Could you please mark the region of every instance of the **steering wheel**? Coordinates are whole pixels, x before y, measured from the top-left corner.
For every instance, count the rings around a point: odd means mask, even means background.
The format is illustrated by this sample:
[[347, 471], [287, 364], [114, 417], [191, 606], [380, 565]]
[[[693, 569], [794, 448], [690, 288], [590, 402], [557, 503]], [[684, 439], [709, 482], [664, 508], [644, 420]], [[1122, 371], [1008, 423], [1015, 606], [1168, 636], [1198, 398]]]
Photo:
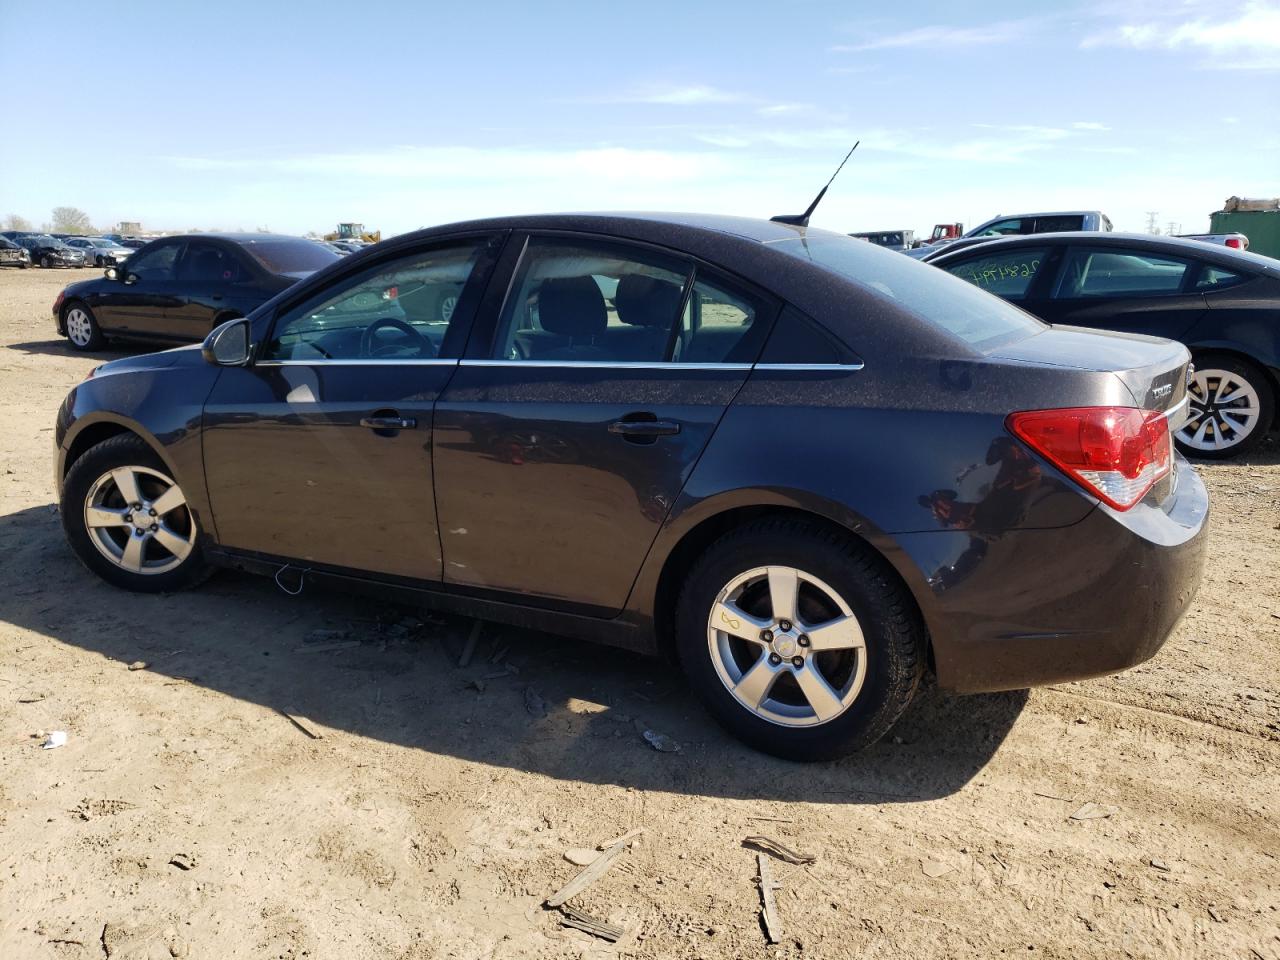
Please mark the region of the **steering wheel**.
[[393, 328], [403, 333], [412, 341], [417, 341], [417, 358], [432, 359], [436, 354], [432, 341], [407, 322], [394, 317], [385, 317], [372, 322], [362, 333], [360, 345], [360, 357], [375, 357], [389, 349], [398, 349], [403, 346], [398, 343], [375, 345], [375, 335], [382, 329]]

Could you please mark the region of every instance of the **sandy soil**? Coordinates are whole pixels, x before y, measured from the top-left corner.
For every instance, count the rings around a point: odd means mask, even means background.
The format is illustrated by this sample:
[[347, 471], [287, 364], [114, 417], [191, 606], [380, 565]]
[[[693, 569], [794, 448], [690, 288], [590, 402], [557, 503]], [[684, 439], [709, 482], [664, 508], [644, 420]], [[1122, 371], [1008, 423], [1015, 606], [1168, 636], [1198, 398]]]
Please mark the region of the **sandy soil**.
[[[0, 957], [420, 958], [685, 957], [1192, 957], [1280, 959], [1280, 455], [1274, 440], [1246, 462], [1199, 466], [1215, 499], [1209, 571], [1193, 610], [1154, 662], [1118, 677], [1023, 693], [967, 698], [924, 695], [888, 741], [846, 763], [800, 767], [749, 752], [718, 732], [668, 666], [586, 644], [486, 626], [471, 666], [456, 666], [470, 623], [338, 596], [283, 596], [270, 581], [223, 574], [191, 594], [147, 598], [110, 589], [83, 569], [64, 545], [52, 500], [50, 459], [53, 416], [63, 394], [102, 358], [76, 355], [54, 336], [48, 307], [71, 271], [2, 272], [0, 280]], [[565, 849], [595, 846], [638, 826], [646, 833], [574, 904], [626, 929], [616, 946], [562, 926], [539, 903], [576, 873]], [[766, 946], [747, 835], [763, 834], [819, 858], [809, 867], [773, 861], [783, 942]], [[328, 653], [297, 652], [313, 629], [341, 630], [360, 644]], [[640, 738], [637, 723], [678, 740], [680, 753], [657, 753]], [[1069, 819], [1086, 802], [1115, 808], [1107, 819]], [[65, 729], [67, 746], [41, 751], [39, 735]], [[285, 712], [321, 736], [310, 739]]]

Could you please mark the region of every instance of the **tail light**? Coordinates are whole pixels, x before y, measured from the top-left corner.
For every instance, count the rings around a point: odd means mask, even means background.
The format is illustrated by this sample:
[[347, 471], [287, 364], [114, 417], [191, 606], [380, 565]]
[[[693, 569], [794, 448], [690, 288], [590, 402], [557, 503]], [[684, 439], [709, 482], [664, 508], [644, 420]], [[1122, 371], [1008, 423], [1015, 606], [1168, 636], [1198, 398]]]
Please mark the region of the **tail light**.
[[1236, 249], [1244, 249], [1241, 239], [1237, 237], [1231, 237], [1226, 239], [1225, 246]]
[[1007, 418], [1006, 425], [1012, 433], [1074, 479], [1091, 493], [1115, 509], [1125, 511], [1141, 500], [1156, 483], [1170, 472], [1172, 465], [1172, 445], [1167, 419], [1163, 412], [1127, 407], [1083, 407], [1013, 413]]

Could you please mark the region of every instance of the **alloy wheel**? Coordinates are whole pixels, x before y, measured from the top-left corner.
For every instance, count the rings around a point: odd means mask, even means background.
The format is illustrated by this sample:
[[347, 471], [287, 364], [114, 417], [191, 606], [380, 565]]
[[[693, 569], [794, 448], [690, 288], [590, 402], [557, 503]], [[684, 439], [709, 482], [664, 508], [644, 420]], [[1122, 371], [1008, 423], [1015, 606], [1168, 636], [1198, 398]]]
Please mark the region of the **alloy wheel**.
[[1238, 445], [1251, 435], [1256, 428], [1261, 408], [1260, 400], [1256, 389], [1238, 373], [1220, 369], [1209, 368], [1202, 370], [1197, 369], [1188, 388], [1190, 411], [1187, 421], [1179, 431], [1178, 439], [1187, 448], [1198, 451], [1222, 451]]
[[733, 578], [717, 595], [707, 620], [707, 637], [711, 659], [719, 678], [739, 704], [763, 719], [786, 727], [809, 727], [826, 723], [843, 714], [857, 698], [866, 676], [867, 661], [864, 634], [849, 604], [828, 584], [802, 570], [784, 565], [754, 568]]
[[181, 490], [173, 480], [157, 470], [140, 466], [122, 466], [103, 473], [90, 488], [84, 502], [85, 527], [94, 546], [106, 559], [127, 572], [143, 575], [157, 575], [175, 569], [189, 556], [195, 543], [196, 525]]
[[75, 307], [67, 312], [65, 323], [68, 336], [76, 346], [84, 347], [89, 344], [93, 334], [92, 323], [86, 311], [80, 307]]
[[454, 312], [456, 308], [458, 299], [457, 295], [451, 295], [444, 298], [441, 302], [441, 319], [447, 323], [451, 321]]

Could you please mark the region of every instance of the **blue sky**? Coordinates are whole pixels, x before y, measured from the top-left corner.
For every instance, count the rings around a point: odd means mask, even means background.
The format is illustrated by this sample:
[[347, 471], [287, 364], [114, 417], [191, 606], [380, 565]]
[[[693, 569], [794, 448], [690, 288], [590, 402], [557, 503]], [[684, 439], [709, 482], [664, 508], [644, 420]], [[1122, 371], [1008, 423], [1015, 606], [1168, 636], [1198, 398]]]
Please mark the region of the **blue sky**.
[[855, 139], [863, 142], [813, 220], [839, 230], [914, 228], [1036, 209], [1101, 208], [1123, 229], [1144, 229], [1148, 210], [1195, 232], [1228, 195], [1280, 196], [1280, 0], [1184, 0], [1021, 4], [837, 2], [402, 3], [367, 0], [307, 4], [131, 0], [105, 6], [0, 0], [0, 71], [24, 79], [25, 96], [0, 103], [0, 217], [13, 211], [39, 224], [56, 204], [82, 207], [101, 225], [132, 218], [156, 229], [266, 227], [283, 232], [330, 229], [337, 220], [358, 220], [391, 233], [451, 220], [511, 212], [604, 209], [702, 210], [764, 216], [802, 210]]

